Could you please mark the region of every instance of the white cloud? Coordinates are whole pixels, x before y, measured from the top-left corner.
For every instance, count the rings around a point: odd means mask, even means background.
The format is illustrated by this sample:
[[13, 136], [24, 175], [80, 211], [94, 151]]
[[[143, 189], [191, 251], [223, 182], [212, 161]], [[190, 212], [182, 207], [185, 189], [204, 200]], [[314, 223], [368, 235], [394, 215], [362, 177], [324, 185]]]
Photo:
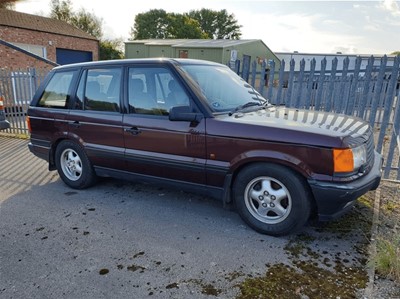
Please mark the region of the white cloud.
[[[176, 12], [180, 13], [195, 9], [206, 8], [216, 10], [225, 9], [230, 13], [234, 14], [242, 28], [242, 39], [261, 39], [274, 51], [298, 51], [314, 53], [357, 52], [364, 54], [373, 53], [389, 53], [400, 49], [400, 39], [392, 38], [398, 35], [400, 23], [399, 1], [326, 1], [296, 1], [292, 2], [284, 1], [254, 0], [250, 1], [240, 0], [206, 0], [198, 1], [158, 0], [129, 2], [125, 0], [114, 0], [112, 4], [96, 0], [73, 0], [73, 8], [77, 10], [84, 8], [103, 19], [104, 37], [109, 38], [120, 38], [127, 39], [136, 15], [152, 9], [163, 9], [169, 12]], [[29, 13], [44, 12], [49, 13], [50, 0], [24, 0], [16, 4], [17, 10]]]
[[[357, 51], [356, 44], [362, 39], [355, 33], [350, 31], [347, 24], [343, 24], [340, 20], [328, 19], [322, 14], [297, 14], [293, 13], [289, 14], [260, 13], [256, 14], [247, 12], [240, 12], [237, 17], [244, 24], [242, 31], [244, 38], [261, 38], [274, 52], [291, 52], [295, 51], [313, 53], [335, 53], [339, 51], [348, 53], [349, 52], [353, 53]], [[262, 23], [253, 20], [264, 20]]]
[[398, 2], [394, 0], [384, 0], [380, 3], [380, 7], [385, 10], [390, 12], [393, 16], [400, 16], [400, 8]]

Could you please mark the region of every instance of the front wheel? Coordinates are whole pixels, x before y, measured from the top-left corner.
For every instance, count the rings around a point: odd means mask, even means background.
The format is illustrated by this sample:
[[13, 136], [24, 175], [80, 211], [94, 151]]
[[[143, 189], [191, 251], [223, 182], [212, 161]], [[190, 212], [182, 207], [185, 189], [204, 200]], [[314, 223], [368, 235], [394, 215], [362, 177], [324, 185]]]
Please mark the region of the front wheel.
[[266, 163], [261, 163], [248, 166], [241, 171], [236, 178], [234, 183], [233, 190], [234, 201], [239, 214], [244, 221], [251, 227], [257, 231], [262, 233], [276, 236], [288, 234], [296, 231], [302, 227], [308, 219], [311, 211], [310, 196], [305, 180], [297, 174], [285, 167], [276, 164]]
[[62, 180], [69, 186], [75, 189], [83, 189], [88, 187], [92, 185], [95, 181], [96, 177], [92, 166], [87, 156], [82, 148], [77, 144], [73, 142], [68, 140], [64, 140], [57, 146], [55, 154], [55, 163], [59, 174]]

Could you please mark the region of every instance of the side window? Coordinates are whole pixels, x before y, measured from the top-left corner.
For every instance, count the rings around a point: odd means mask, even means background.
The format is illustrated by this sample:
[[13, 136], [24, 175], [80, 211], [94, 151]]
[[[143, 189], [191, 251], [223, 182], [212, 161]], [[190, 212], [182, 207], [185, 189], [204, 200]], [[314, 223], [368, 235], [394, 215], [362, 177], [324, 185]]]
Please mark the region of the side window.
[[104, 69], [91, 69], [84, 72], [79, 84], [77, 95], [77, 101], [76, 108], [82, 108], [86, 110], [120, 112], [120, 98], [121, 76], [122, 72], [120, 68], [106, 68]]
[[129, 107], [131, 113], [155, 115], [168, 115], [170, 107], [182, 105], [189, 105], [189, 98], [177, 79], [175, 79], [171, 72], [165, 68], [152, 68], [129, 68], [128, 87]]
[[61, 72], [55, 73], [53, 77], [52, 77], [47, 85], [41, 98], [38, 105], [40, 107], [47, 107], [64, 109], [68, 108], [70, 96], [69, 93], [73, 77], [76, 71], [70, 71], [66, 72]]

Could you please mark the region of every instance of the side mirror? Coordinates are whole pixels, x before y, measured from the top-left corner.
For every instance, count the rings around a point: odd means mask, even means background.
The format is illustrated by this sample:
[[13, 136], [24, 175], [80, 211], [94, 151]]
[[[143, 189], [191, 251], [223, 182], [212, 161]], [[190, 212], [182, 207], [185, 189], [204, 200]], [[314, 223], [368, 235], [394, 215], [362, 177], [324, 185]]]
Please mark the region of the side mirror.
[[190, 107], [188, 106], [175, 106], [171, 108], [169, 112], [169, 120], [174, 121], [182, 121], [195, 122], [199, 122], [203, 116], [199, 113], [196, 113], [192, 112]]

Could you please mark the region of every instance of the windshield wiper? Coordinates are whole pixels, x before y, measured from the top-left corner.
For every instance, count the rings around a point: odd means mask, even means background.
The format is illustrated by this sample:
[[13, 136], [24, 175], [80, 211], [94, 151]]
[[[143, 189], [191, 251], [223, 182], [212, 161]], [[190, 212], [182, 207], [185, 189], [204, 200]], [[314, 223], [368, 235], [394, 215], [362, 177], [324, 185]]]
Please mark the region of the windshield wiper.
[[245, 109], [250, 107], [257, 106], [262, 106], [264, 105], [259, 102], [257, 102], [251, 101], [253, 102], [248, 102], [235, 108], [235, 109], [230, 112], [229, 111], [229, 116], [230, 116], [237, 112]]

